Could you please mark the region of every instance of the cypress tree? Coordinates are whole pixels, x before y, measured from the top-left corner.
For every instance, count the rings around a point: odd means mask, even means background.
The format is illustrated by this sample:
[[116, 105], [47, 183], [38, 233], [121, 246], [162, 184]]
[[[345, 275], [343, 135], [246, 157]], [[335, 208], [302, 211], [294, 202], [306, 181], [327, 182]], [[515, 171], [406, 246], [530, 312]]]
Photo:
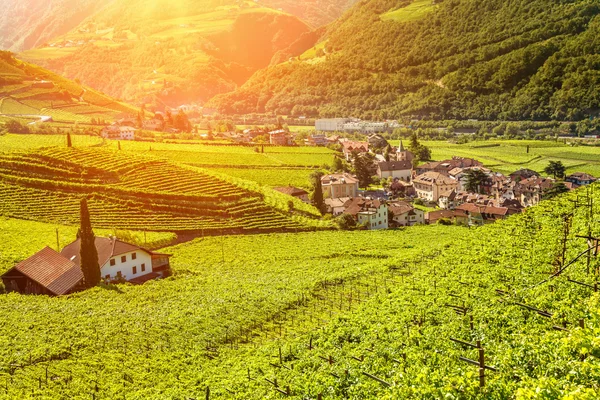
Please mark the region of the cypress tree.
[[70, 148], [72, 147], [72, 142], [70, 132], [67, 132], [67, 147]]
[[312, 195], [313, 205], [323, 214], [325, 210], [325, 205], [324, 203], [322, 187], [321, 178], [323, 176], [323, 172], [317, 171], [312, 174], [313, 184], [313, 197]]
[[95, 236], [92, 229], [88, 207], [86, 198], [81, 200], [80, 211], [80, 227], [78, 232], [78, 236], [80, 240], [80, 266], [84, 276], [84, 285], [88, 288], [93, 287], [100, 283], [101, 277], [100, 267], [98, 261], [98, 255], [95, 243]]

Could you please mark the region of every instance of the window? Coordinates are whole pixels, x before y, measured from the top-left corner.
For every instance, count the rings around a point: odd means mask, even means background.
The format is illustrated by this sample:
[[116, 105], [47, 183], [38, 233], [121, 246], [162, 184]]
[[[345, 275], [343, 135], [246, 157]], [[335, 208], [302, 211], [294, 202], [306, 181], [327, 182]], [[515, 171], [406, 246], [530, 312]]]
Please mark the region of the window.
[[126, 261], [126, 256], [124, 255], [122, 256], [121, 257], [121, 263], [125, 263]]
[[145, 272], [146, 268], [145, 269], [145, 264], [141, 264], [141, 272]]
[[105, 279], [108, 280], [110, 280], [110, 274], [106, 274], [108, 275], [105, 275]]
[[113, 258], [114, 259], [110, 259], [110, 266], [114, 266], [116, 264], [116, 260]]
[[134, 266], [132, 268], [132, 273], [133, 275], [137, 274], [137, 268], [138, 267]]
[[137, 256], [135, 252], [133, 252], [131, 258], [132, 256], [132, 260], [136, 260]]
[[121, 271], [117, 271], [117, 277], [121, 278], [122, 276], [122, 275]]

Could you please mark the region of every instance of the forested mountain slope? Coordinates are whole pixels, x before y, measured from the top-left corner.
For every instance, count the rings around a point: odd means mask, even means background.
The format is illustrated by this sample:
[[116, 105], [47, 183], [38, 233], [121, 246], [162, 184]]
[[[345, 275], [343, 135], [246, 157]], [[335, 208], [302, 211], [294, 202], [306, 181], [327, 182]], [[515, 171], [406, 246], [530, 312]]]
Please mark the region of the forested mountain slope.
[[257, 73], [240, 89], [233, 93], [216, 97], [211, 103], [224, 112], [237, 113], [273, 111], [280, 114], [338, 116], [351, 115], [366, 118], [397, 117], [403, 115], [446, 118], [515, 119], [580, 119], [596, 113], [600, 105], [600, 4], [590, 0], [446, 0], [437, 4], [421, 0], [366, 0], [357, 4], [330, 28], [317, 46], [294, 61], [275, 66]]

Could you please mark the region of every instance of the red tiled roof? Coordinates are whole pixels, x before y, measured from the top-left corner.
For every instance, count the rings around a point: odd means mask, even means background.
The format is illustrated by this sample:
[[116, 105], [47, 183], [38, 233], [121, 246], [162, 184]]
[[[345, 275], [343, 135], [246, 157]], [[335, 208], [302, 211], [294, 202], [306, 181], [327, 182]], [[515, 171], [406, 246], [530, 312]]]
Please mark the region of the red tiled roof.
[[390, 162], [381, 162], [379, 163], [379, 167], [381, 171], [393, 171], [412, 170], [412, 163], [409, 161], [392, 161]]
[[487, 214], [505, 216], [508, 212], [508, 208], [504, 207], [498, 207], [487, 205], [479, 205], [471, 203], [465, 203], [455, 208], [458, 210], [461, 210], [473, 213]]
[[[101, 268], [111, 257], [138, 250], [144, 251], [150, 254], [154, 254], [150, 251], [142, 248], [116, 239], [105, 238], [101, 237], [95, 237], [95, 243], [98, 254], [98, 261]], [[80, 265], [80, 239], [77, 239], [76, 241], [66, 246], [61, 252], [63, 256], [72, 261], [78, 266]]]
[[66, 294], [76, 286], [83, 278], [83, 274], [80, 268], [74, 263], [49, 247], [46, 247], [27, 259], [16, 265], [14, 269], [33, 280], [53, 293], [57, 295]]
[[394, 216], [401, 215], [410, 211], [414, 210], [414, 208], [410, 203], [402, 202], [396, 202], [392, 204], [389, 207], [390, 212], [392, 212]]
[[298, 196], [309, 195], [307, 194], [309, 193], [302, 189], [290, 186], [285, 186], [287, 187], [275, 187], [274, 190], [275, 190], [282, 193], [293, 196]]

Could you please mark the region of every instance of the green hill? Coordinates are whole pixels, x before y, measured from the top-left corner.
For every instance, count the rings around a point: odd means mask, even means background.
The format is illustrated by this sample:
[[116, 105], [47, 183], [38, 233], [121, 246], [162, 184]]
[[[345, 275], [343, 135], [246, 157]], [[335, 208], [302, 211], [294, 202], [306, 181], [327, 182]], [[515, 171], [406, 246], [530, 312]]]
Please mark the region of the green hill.
[[398, 0], [371, 0], [358, 3], [341, 18], [330, 26], [317, 47], [292, 61], [258, 72], [236, 92], [216, 97], [210, 104], [227, 113], [270, 112], [286, 115], [352, 116], [376, 119], [405, 116], [441, 118], [512, 119], [546, 119], [577, 120], [596, 114], [600, 108], [600, 16], [600, 6], [596, 1], [582, 0], [557, 1], [545, 0], [448, 0], [437, 2]]
[[[43, 45], [21, 53], [20, 57], [48, 68], [72, 79], [77, 79], [116, 98], [135, 103], [151, 103], [157, 106], [167, 105], [176, 106], [191, 102], [202, 103], [217, 94], [231, 91], [243, 83], [257, 70], [268, 66], [275, 55], [279, 54], [277, 60], [284, 60], [313, 46], [318, 37], [311, 33], [311, 27], [301, 20], [304, 15], [315, 15], [307, 20], [315, 25], [331, 21], [350, 1], [334, 0], [322, 2], [300, 2], [281, 0], [258, 2], [242, 0], [216, 0], [204, 1], [182, 0], [174, 3], [168, 0], [144, 1], [115, 0], [98, 12], [91, 15], [66, 34], [53, 38]], [[294, 16], [285, 11], [296, 12]]]
[[139, 111], [126, 104], [117, 101], [97, 91], [32, 64], [14, 58], [10, 52], [0, 52], [0, 120], [13, 119], [20, 119], [27, 123], [42, 120], [60, 123], [77, 123], [89, 124], [93, 122], [110, 121], [122, 114], [134, 114]]

